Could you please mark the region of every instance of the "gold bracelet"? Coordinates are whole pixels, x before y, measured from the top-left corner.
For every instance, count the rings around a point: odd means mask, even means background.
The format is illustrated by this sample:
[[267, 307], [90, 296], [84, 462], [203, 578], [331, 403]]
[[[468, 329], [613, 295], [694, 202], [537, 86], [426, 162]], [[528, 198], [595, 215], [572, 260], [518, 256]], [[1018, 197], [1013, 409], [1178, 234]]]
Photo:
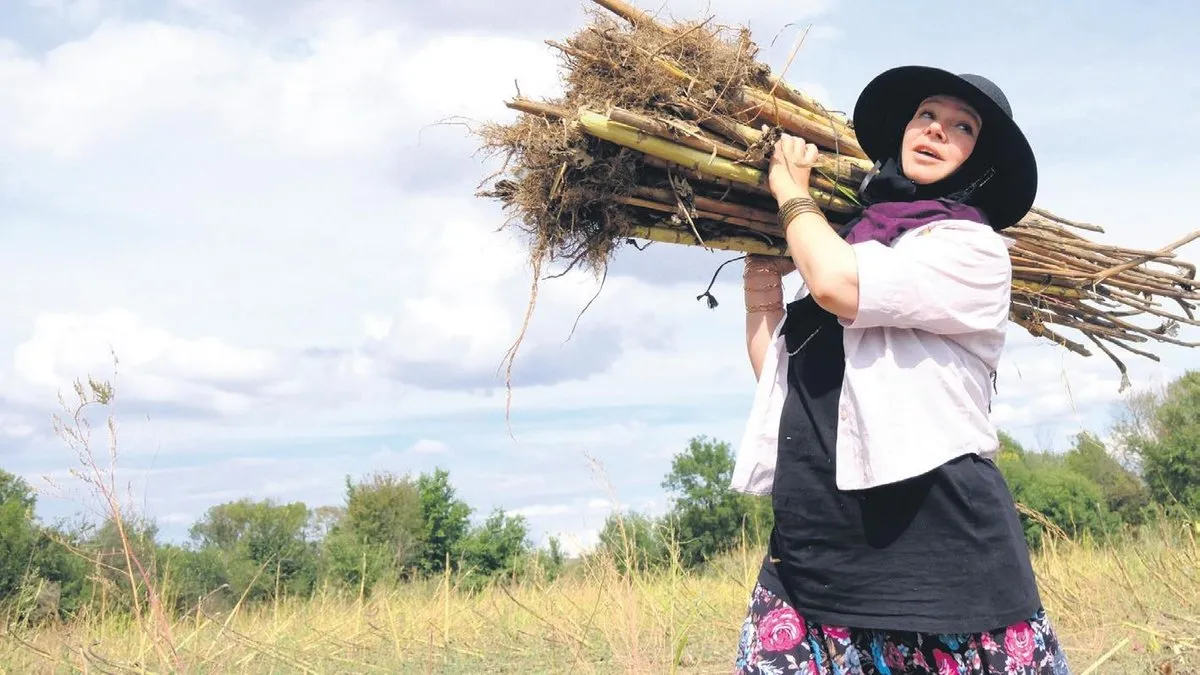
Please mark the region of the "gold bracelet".
[[748, 266], [744, 268], [743, 277], [746, 278], [753, 275], [762, 273], [763, 274], [779, 275], [778, 270], [773, 267], [752, 267]]
[[780, 223], [785, 229], [795, 217], [803, 213], [813, 213], [824, 216], [823, 212], [819, 208], [811, 197], [798, 197], [787, 200], [779, 209], [778, 214]]
[[746, 310], [747, 314], [776, 311], [783, 311], [782, 303], [778, 302], [771, 302], [765, 303], [747, 305]]
[[824, 216], [811, 198], [795, 198], [785, 203], [779, 210], [779, 218], [780, 224], [786, 228], [795, 218], [804, 213], [812, 213]]
[[779, 214], [784, 214], [791, 210], [809, 210], [818, 208], [814, 199], [810, 196], [802, 196], [792, 198], [783, 203], [779, 208]]
[[768, 283], [768, 284], [753, 287], [745, 286], [744, 289], [747, 292], [753, 292], [764, 291], [781, 288], [783, 284], [779, 283]]

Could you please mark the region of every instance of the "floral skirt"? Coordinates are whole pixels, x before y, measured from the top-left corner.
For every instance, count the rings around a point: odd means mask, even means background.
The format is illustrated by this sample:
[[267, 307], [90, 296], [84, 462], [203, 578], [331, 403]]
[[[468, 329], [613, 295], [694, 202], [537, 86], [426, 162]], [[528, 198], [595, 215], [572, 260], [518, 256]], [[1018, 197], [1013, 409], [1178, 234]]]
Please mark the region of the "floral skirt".
[[805, 620], [792, 606], [759, 583], [753, 591], [748, 615], [743, 624], [738, 647], [735, 673], [739, 675], [771, 675], [791, 673], [806, 675], [905, 675], [919, 673], [943, 675], [1069, 675], [1070, 671], [1055, 634], [1043, 610], [1030, 619], [998, 630], [966, 635], [939, 635], [924, 633], [869, 630], [823, 625]]

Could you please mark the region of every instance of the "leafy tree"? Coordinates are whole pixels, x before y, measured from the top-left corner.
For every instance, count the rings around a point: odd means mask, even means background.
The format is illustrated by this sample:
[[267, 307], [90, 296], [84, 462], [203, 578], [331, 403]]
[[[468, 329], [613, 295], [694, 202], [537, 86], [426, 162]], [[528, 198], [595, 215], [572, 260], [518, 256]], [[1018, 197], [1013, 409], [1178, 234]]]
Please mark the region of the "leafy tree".
[[729, 444], [697, 436], [690, 441], [687, 450], [674, 457], [671, 469], [662, 485], [672, 494], [674, 501], [671, 519], [677, 529], [683, 562], [690, 565], [702, 563], [716, 554], [736, 547], [742, 540], [744, 528], [752, 542], [759, 545], [771, 528], [770, 508], [766, 500], [735, 492], [730, 487], [735, 458]]
[[420, 491], [411, 477], [382, 472], [372, 474], [356, 484], [346, 478], [346, 503], [337, 520], [328, 530], [323, 542], [324, 561], [327, 575], [343, 584], [366, 594], [381, 580], [398, 580], [407, 566], [420, 560], [424, 530]]
[[164, 602], [169, 604], [180, 614], [190, 613], [202, 607], [210, 611], [215, 609], [224, 610], [230, 608], [236, 600], [225, 555], [217, 547], [208, 547], [195, 550], [180, 546], [168, 544], [160, 547], [158, 554], [159, 565], [162, 573], [164, 591], [170, 595]]
[[[1108, 532], [1118, 524], [1118, 519], [1108, 510], [1101, 487], [1085, 476], [1074, 471], [1068, 466], [1064, 457], [1043, 453], [1028, 452], [1009, 437], [1002, 447], [999, 465], [1016, 501], [1041, 514], [1051, 523], [1071, 537], [1087, 534], [1096, 535]], [[1021, 518], [1026, 539], [1031, 547], [1036, 548], [1042, 546], [1046, 528], [1038, 519], [1022, 514]]]
[[552, 536], [548, 538], [548, 545], [545, 554], [546, 565], [556, 573], [564, 567], [565, 563], [565, 555], [562, 549], [560, 541], [557, 537]]
[[1161, 394], [1147, 393], [1130, 401], [1125, 424], [1118, 427], [1123, 434], [1127, 449], [1140, 460], [1143, 478], [1152, 497], [1169, 508], [1181, 510], [1193, 517], [1200, 513], [1200, 371], [1189, 371], [1172, 383]]
[[307, 536], [310, 541], [317, 542], [321, 541], [345, 518], [346, 512], [345, 507], [325, 505], [312, 509], [308, 526]]
[[470, 578], [485, 579], [517, 570], [522, 557], [529, 553], [532, 547], [528, 539], [528, 524], [523, 516], [511, 516], [501, 509], [495, 509], [482, 524], [471, 529], [461, 543], [460, 556], [462, 569]]
[[409, 476], [400, 477], [388, 472], [371, 474], [367, 480], [354, 485], [347, 479], [346, 516], [339, 526], [364, 545], [386, 548], [395, 568], [400, 569], [419, 558], [424, 527], [419, 489]]
[[190, 535], [200, 548], [216, 548], [224, 554], [230, 582], [238, 592], [249, 589], [249, 597], [273, 596], [277, 587], [295, 594], [308, 594], [316, 581], [316, 553], [305, 536], [311, 513], [303, 502], [279, 504], [272, 500], [256, 501], [244, 499], [210, 508], [205, 517], [191, 528]]
[[1158, 431], [1157, 412], [1167, 393], [1167, 387], [1136, 390], [1127, 395], [1116, 408], [1111, 431], [1116, 441], [1115, 451], [1123, 464], [1140, 473], [1140, 458], [1134, 445], [1139, 441], [1158, 441]]
[[544, 580], [548, 581], [558, 578], [565, 566], [565, 557], [559, 541], [556, 537], [549, 537], [545, 548], [540, 548], [529, 550], [519, 558], [513, 571], [515, 576], [523, 580]]
[[39, 579], [49, 585], [54, 598], [54, 608], [45, 607], [62, 618], [68, 618], [81, 609], [92, 595], [93, 586], [91, 577], [92, 563], [71, 549], [81, 549], [84, 545], [77, 533], [56, 527], [41, 527], [38, 540], [33, 553], [33, 563]]
[[28, 512], [31, 517], [36, 504], [36, 496], [31, 488], [25, 480], [16, 475], [0, 469], [0, 504], [15, 503]]
[[670, 552], [668, 543], [670, 535], [667, 523], [637, 512], [630, 512], [625, 514], [612, 513], [607, 519], [599, 535], [598, 550], [613, 560], [618, 570], [624, 573], [632, 571], [655, 569], [666, 565], [670, 560]]
[[1151, 499], [1148, 489], [1136, 473], [1121, 465], [1096, 436], [1088, 432], [1077, 434], [1074, 447], [1065, 455], [1065, 463], [1068, 468], [1094, 482], [1100, 489], [1109, 510], [1118, 516], [1123, 522], [1134, 525], [1141, 524]]
[[72, 552], [62, 543], [81, 546], [80, 538], [42, 525], [35, 519], [36, 495], [25, 480], [0, 469], [0, 602], [22, 604], [21, 613], [26, 621], [36, 621], [57, 616], [63, 619], [78, 610], [88, 596], [90, 586], [88, 561]]
[[7, 599], [16, 595], [31, 566], [39, 535], [33, 516], [36, 497], [25, 481], [16, 475], [0, 470], [0, 599]]
[[453, 556], [469, 529], [471, 509], [466, 502], [457, 498], [455, 490], [449, 482], [448, 472], [438, 469], [431, 475], [422, 474], [417, 481], [423, 529], [422, 534], [422, 552], [418, 563], [421, 570], [427, 573], [436, 573], [444, 570], [448, 556]]
[[325, 577], [364, 594], [369, 593], [381, 580], [398, 581], [400, 574], [393, 551], [387, 546], [369, 544], [356, 536], [352, 530], [344, 527], [336, 527], [326, 536], [322, 543], [322, 560], [324, 567], [323, 573]]
[[1025, 448], [1009, 434], [1003, 430], [999, 430], [998, 433], [1000, 457], [1002, 461], [1022, 458], [1025, 454]]
[[111, 517], [105, 520], [86, 537], [84, 548], [100, 565], [99, 573], [100, 577], [115, 585], [126, 599], [132, 599], [131, 575], [139, 588], [139, 593], [148, 579], [153, 583], [158, 526], [152, 521], [126, 512], [121, 517], [120, 524]]

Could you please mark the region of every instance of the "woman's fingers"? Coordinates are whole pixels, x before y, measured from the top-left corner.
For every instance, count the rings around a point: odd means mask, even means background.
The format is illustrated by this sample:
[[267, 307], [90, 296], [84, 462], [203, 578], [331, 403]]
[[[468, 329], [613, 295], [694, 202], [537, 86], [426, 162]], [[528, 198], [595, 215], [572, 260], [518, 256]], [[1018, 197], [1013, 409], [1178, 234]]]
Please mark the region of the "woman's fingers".
[[819, 152], [817, 146], [812, 144], [807, 144], [804, 150], [804, 164], [809, 167], [815, 166], [816, 160], [817, 162]]
[[798, 137], [784, 133], [775, 145], [774, 156], [787, 165], [802, 168], [811, 168], [815, 164], [819, 151], [818, 147], [814, 144], [809, 143]]
[[790, 136], [786, 136], [789, 145], [788, 150], [788, 157], [794, 162], [802, 156], [804, 145], [804, 141], [798, 137]]

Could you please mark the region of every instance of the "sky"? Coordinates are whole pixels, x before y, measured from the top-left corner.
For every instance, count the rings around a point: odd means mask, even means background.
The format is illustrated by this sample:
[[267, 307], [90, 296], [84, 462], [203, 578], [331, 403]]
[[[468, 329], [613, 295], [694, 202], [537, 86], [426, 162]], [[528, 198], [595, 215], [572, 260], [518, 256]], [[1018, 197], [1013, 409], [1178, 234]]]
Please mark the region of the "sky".
[[[48, 521], [98, 508], [89, 487], [71, 474], [79, 460], [51, 423], [73, 381], [90, 376], [114, 381], [118, 483], [131, 504], [157, 521], [165, 539], [180, 540], [211, 505], [242, 498], [341, 504], [346, 481], [377, 471], [414, 474], [444, 468], [478, 520], [497, 507], [527, 517], [535, 545], [558, 535], [572, 552], [589, 546], [613, 507], [659, 513], [670, 506], [661, 484], [673, 456], [697, 435], [736, 443], [751, 402], [753, 379], [745, 353], [739, 265], [727, 266], [713, 292], [722, 303], [712, 311], [696, 299], [727, 254], [662, 245], [620, 251], [598, 296], [598, 278], [579, 272], [542, 283], [530, 329], [515, 363], [511, 418], [506, 422], [502, 358], [521, 326], [532, 281], [524, 239], [507, 229], [499, 206], [474, 194], [493, 168], [466, 127], [446, 120], [509, 121], [504, 102], [518, 90], [535, 99], [560, 92], [558, 60], [544, 40], [564, 38], [588, 22], [583, 2], [529, 0], [525, 3], [209, 0], [6, 0], [0, 3], [0, 243], [0, 417], [0, 468], [20, 474], [40, 491], [39, 514]], [[779, 70], [805, 27], [809, 37], [784, 77], [836, 109], [848, 111], [867, 80], [891, 66], [916, 63], [987, 75], [1004, 89], [1040, 160], [1039, 206], [1108, 229], [1095, 239], [1144, 248], [1165, 245], [1200, 225], [1170, 200], [1191, 193], [1200, 139], [1200, 80], [1176, 77], [1171, 66], [1200, 58], [1190, 27], [1200, 23], [1200, 6], [1184, 3], [977, 3], [678, 0], [644, 9], [750, 27], [764, 62]], [[1080, 358], [1012, 327], [993, 412], [996, 423], [1031, 448], [1062, 450], [1084, 428], [1104, 434], [1119, 396], [1119, 373], [1103, 355]], [[1200, 364], [1197, 351], [1162, 346], [1162, 363], [1128, 358], [1135, 387], [1157, 386]], [[108, 440], [100, 426], [92, 444], [107, 466]], [[1182, 255], [1200, 259], [1199, 244]]]

